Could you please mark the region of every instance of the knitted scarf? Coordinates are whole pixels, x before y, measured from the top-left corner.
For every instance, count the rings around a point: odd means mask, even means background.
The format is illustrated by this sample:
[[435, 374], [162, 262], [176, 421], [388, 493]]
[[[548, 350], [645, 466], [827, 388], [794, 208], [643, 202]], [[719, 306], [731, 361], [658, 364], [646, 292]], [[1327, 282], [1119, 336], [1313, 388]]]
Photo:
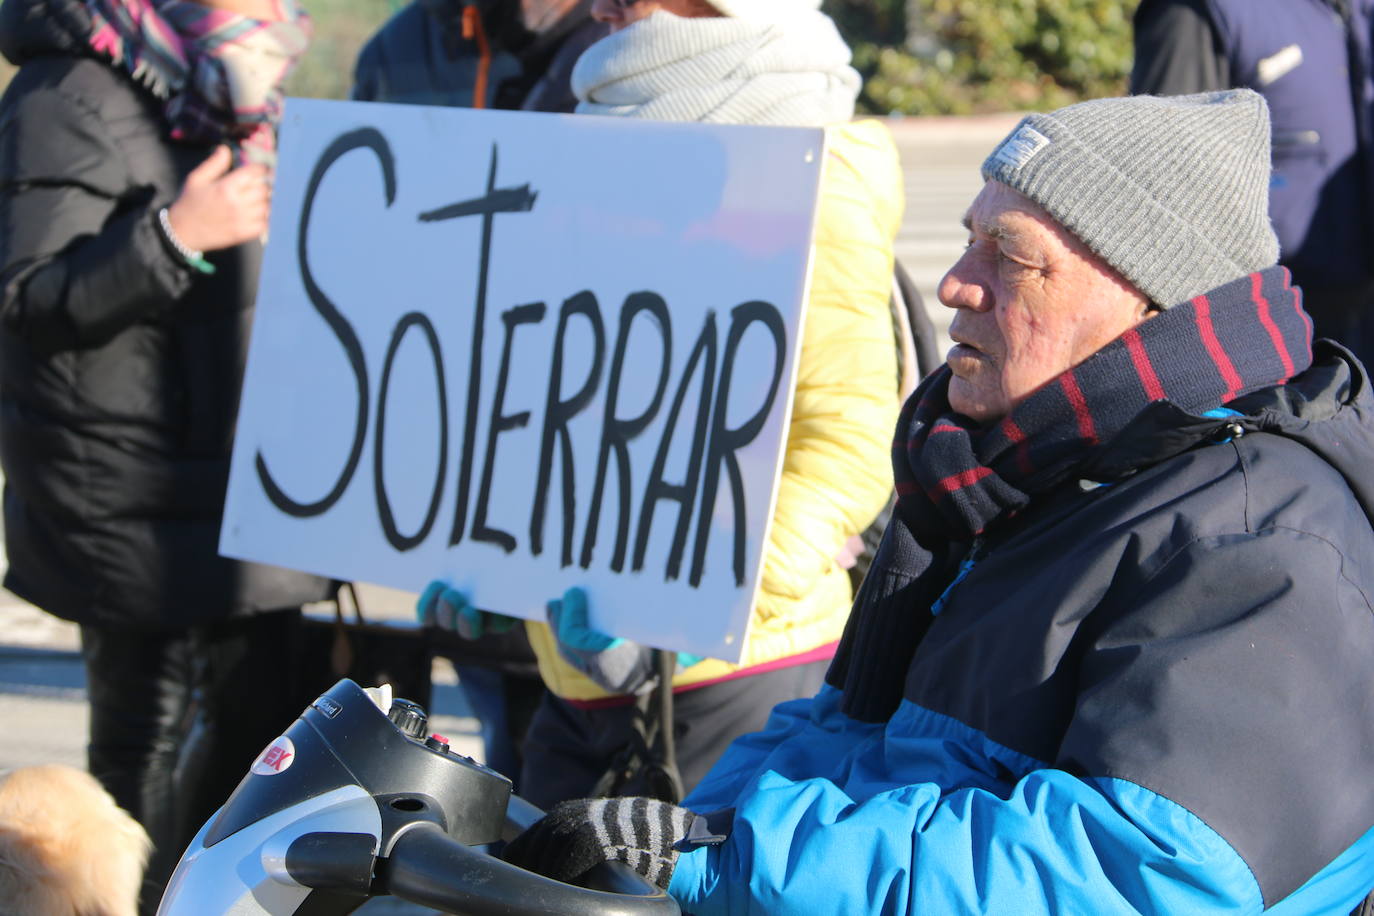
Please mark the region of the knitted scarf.
[[577, 62], [572, 74], [572, 87], [580, 102], [577, 112], [676, 121], [803, 126], [820, 126], [850, 120], [861, 81], [849, 64], [851, 54], [828, 17], [810, 9], [777, 22], [752, 22], [729, 18], [682, 18], [660, 10], [590, 46]]
[[1149, 406], [1163, 400], [1191, 415], [1199, 415], [1255, 391], [1283, 383], [1311, 365], [1311, 326], [1285, 268], [1275, 267], [1239, 279], [1145, 321], [1034, 392], [997, 424], [985, 428], [950, 409], [946, 396], [951, 374], [945, 366], [928, 377], [906, 403], [899, 418], [893, 454], [897, 507], [872, 568], [861, 589], [828, 680], [845, 691], [846, 712], [857, 718], [881, 722], [896, 709], [914, 647], [930, 622], [930, 606], [949, 585], [955, 564], [975, 538], [992, 532], [1024, 510], [1032, 500], [1081, 471]]
[[165, 113], [176, 139], [205, 143], [228, 142], [240, 150], [245, 160], [272, 165], [275, 160], [275, 127], [282, 110], [282, 83], [308, 45], [312, 24], [297, 0], [277, 0], [279, 19], [258, 20], [183, 0], [84, 0], [93, 24], [87, 40], [92, 49], [121, 67], [165, 103]]

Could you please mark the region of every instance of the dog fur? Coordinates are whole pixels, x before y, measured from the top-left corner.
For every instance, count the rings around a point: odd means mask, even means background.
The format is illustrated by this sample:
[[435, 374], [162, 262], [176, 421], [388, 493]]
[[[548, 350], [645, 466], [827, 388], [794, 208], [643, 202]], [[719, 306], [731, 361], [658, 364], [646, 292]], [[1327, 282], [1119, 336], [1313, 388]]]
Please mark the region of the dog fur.
[[16, 769], [0, 777], [0, 916], [136, 916], [139, 890], [150, 847], [146, 831], [86, 772], [66, 765], [41, 765]]

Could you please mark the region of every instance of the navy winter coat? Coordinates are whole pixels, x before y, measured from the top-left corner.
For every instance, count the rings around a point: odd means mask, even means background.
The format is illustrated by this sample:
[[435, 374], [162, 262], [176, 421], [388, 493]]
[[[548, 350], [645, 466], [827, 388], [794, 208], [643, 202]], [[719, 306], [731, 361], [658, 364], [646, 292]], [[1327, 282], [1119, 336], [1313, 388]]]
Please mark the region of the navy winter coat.
[[1270, 190], [1270, 214], [1281, 245], [1281, 259], [1310, 297], [1307, 308], [1316, 315], [1333, 310], [1369, 307], [1374, 300], [1374, 0], [1143, 0], [1135, 15], [1135, 62], [1131, 82], [1132, 92], [1171, 95], [1247, 86], [1265, 96], [1272, 119], [1274, 172]]
[[[590, 2], [581, 0], [546, 33], [535, 37], [518, 25], [518, 4], [487, 0], [415, 0], [392, 16], [363, 46], [356, 61], [352, 96], [355, 100], [428, 105], [506, 109], [569, 113], [578, 104], [570, 85], [571, 69], [583, 51], [607, 33], [606, 26], [589, 17]], [[481, 99], [476, 98], [479, 85], [485, 88]]]
[[945, 571], [948, 588], [937, 606], [909, 608], [931, 622], [921, 641], [884, 647], [906, 662], [904, 698], [892, 714], [871, 722], [846, 714], [843, 686], [881, 651], [842, 651], [820, 695], [778, 707], [766, 730], [738, 741], [685, 803], [694, 810], [736, 809], [727, 842], [682, 854], [669, 889], [691, 914], [1126, 913], [1343, 914], [1374, 887], [1374, 400], [1364, 370], [1342, 350], [1320, 343], [1314, 366], [1288, 384], [1228, 404], [1244, 415], [1227, 419], [1191, 416], [1164, 401], [1152, 405], [1076, 474]]

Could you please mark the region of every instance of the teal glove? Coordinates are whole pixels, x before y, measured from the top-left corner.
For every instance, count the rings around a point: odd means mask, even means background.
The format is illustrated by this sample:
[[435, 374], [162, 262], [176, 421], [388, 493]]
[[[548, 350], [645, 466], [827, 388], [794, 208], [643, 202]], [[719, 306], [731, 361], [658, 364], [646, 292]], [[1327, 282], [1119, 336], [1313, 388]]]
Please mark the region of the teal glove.
[[704, 660], [706, 657], [683, 652], [678, 652], [676, 656], [678, 668], [688, 668]]
[[549, 603], [551, 623], [561, 643], [571, 648], [587, 652], [601, 652], [617, 648], [627, 643], [624, 639], [610, 636], [592, 628], [589, 623], [589, 611], [585, 591], [576, 587], [565, 590], [562, 600]]
[[[656, 674], [652, 649], [622, 638], [612, 637], [589, 626], [586, 594], [582, 589], [574, 587], [566, 591], [561, 600], [550, 601], [547, 605], [548, 621], [557, 638], [559, 653], [566, 661], [611, 694], [634, 694], [650, 685]], [[685, 668], [700, 662], [702, 657], [679, 652], [677, 656], [677, 666]]]
[[518, 618], [478, 609], [472, 605], [464, 593], [449, 586], [443, 580], [433, 580], [416, 601], [416, 616], [421, 625], [454, 631], [462, 638], [476, 640], [487, 634], [501, 634], [509, 631], [520, 622]]

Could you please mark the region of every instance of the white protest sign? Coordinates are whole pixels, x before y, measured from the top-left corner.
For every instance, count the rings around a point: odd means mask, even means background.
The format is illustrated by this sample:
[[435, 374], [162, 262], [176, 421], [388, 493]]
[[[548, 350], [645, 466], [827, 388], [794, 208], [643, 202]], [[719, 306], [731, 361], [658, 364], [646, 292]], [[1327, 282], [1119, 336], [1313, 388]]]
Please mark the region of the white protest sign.
[[594, 627], [654, 646], [737, 660], [755, 595], [790, 409], [823, 144], [821, 130], [648, 123], [622, 119], [290, 100], [283, 122], [273, 210], [235, 444], [220, 551], [231, 556], [412, 590], [440, 577], [465, 590], [477, 606], [542, 620], [546, 603], [574, 584], [587, 589]]

